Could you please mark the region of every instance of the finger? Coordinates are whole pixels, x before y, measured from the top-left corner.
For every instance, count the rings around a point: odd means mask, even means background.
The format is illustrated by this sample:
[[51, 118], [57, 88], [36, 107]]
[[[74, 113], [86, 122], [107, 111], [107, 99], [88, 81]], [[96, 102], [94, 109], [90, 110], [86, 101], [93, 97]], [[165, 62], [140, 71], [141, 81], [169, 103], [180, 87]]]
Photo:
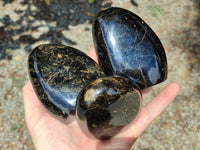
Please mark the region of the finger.
[[92, 46], [88, 54], [88, 56], [90, 56], [94, 61], [98, 63], [98, 58], [96, 54], [94, 46]]
[[150, 87], [141, 91], [143, 96], [143, 100], [145, 98], [148, 93], [152, 88]]
[[[45, 113], [43, 112], [46, 112], [45, 108], [43, 107], [41, 103], [38, 99], [33, 89], [32, 85], [30, 81], [28, 81], [28, 82], [23, 88], [23, 97], [24, 103], [25, 115], [25, 119], [26, 121], [28, 126], [34, 126], [37, 122], [40, 117]], [[30, 122], [31, 124], [28, 123]]]
[[34, 90], [33, 89], [32, 85], [30, 81], [26, 82], [28, 83], [23, 87], [23, 97], [24, 101], [25, 111], [27, 113], [34, 109], [41, 109], [39, 108], [43, 107], [41, 103], [38, 99], [36, 95]]
[[33, 89], [32, 85], [30, 81], [26, 82], [28, 83], [23, 87], [23, 98], [24, 102], [25, 112], [30, 112], [27, 110], [32, 110], [32, 107], [37, 107], [39, 105], [37, 99], [37, 98]]
[[177, 95], [179, 91], [180, 87], [177, 83], [170, 83], [169, 85], [165, 87], [161, 93], [152, 101], [143, 108], [142, 109], [138, 117], [138, 118], [132, 127], [135, 133], [137, 131], [136, 136], [139, 136], [152, 121], [160, 114]]

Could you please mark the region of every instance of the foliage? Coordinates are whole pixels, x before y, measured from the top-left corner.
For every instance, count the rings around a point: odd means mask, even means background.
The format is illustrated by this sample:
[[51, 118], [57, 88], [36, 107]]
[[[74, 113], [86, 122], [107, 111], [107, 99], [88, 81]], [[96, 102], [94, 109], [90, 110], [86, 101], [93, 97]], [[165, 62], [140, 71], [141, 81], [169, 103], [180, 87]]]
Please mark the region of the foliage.
[[151, 6], [150, 9], [153, 13], [152, 16], [157, 17], [161, 14], [162, 14], [163, 11], [159, 6], [155, 5], [153, 6]]
[[96, 0], [88, 0], [88, 3], [91, 4]]

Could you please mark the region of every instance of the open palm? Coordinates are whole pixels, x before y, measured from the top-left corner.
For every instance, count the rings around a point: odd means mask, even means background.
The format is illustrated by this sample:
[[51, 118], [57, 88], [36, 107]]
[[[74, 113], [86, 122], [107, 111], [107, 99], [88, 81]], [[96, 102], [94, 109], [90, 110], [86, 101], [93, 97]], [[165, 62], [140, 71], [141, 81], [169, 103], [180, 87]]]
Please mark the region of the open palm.
[[[23, 87], [23, 92], [25, 112], [25, 117], [27, 125], [35, 147], [38, 150], [75, 150], [79, 149], [84, 150], [113, 150], [124, 150], [129, 149], [137, 138], [144, 130], [167, 106], [171, 101], [175, 98], [179, 91], [179, 85], [176, 83], [171, 83], [163, 89], [163, 91], [153, 100], [147, 105], [143, 107], [140, 114], [135, 122], [130, 124], [128, 128], [124, 128], [121, 132], [109, 140], [107, 141], [101, 141], [97, 139], [91, 139], [86, 136], [80, 129], [76, 120], [74, 116], [69, 116], [66, 121], [60, 119], [49, 112], [41, 103], [38, 99], [36, 95], [30, 82], [30, 81]], [[89, 54], [94, 60], [97, 60], [93, 48]], [[144, 90], [143, 93], [143, 97], [147, 94], [148, 90]]]

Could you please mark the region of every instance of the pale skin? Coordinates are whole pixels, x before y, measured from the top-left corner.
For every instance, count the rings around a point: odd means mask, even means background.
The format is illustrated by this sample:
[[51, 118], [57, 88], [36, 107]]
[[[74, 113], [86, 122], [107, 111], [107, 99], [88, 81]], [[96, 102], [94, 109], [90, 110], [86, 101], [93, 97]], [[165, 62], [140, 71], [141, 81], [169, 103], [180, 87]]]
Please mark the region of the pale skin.
[[[69, 116], [66, 121], [59, 119], [50, 113], [41, 103], [38, 99], [34, 91], [30, 81], [23, 87], [23, 95], [25, 111], [25, 118], [29, 132], [36, 150], [128, 150], [139, 136], [140, 136], [150, 123], [168, 106], [178, 94], [180, 87], [177, 83], [171, 83], [166, 86], [160, 93], [157, 97], [148, 104], [142, 107], [141, 111], [136, 121], [132, 123], [126, 128], [122, 129], [121, 132], [107, 141], [101, 141], [97, 139], [92, 139], [85, 135], [81, 130], [76, 121], [74, 116]], [[88, 55], [96, 61], [98, 60], [94, 51], [94, 47], [93, 46]], [[148, 93], [149, 89], [142, 91], [144, 97]]]

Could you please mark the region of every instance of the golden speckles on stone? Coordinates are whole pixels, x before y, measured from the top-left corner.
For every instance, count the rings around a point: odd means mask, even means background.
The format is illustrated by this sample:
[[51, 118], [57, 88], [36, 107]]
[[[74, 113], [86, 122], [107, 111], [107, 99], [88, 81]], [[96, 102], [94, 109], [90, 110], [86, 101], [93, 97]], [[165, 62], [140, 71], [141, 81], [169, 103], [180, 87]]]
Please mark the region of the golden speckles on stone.
[[67, 70], [68, 71], [70, 67], [71, 66], [63, 66], [65, 70]]
[[65, 114], [64, 110], [63, 112], [62, 110], [62, 114]]
[[80, 70], [80, 72], [88, 74], [87, 73], [89, 72], [86, 70]]
[[92, 69], [87, 69], [87, 74], [88, 72], [91, 73], [94, 71]]
[[87, 90], [87, 91], [84, 96], [84, 100], [90, 103], [91, 102], [95, 101], [96, 99], [97, 94], [96, 93], [94, 89], [91, 89]]
[[47, 48], [48, 49], [52, 50], [56, 48], [58, 48], [53, 45], [48, 45]]
[[144, 24], [144, 21], [141, 21], [142, 24]]
[[58, 53], [57, 56], [57, 57], [61, 59], [62, 57], [62, 55]]
[[94, 128], [98, 126], [96, 124], [92, 124], [92, 128], [93, 126]]
[[65, 46], [61, 45], [57, 45], [57, 48], [65, 48]]
[[98, 84], [102, 82], [102, 79], [100, 78], [98, 79], [93, 82], [94, 84]]

